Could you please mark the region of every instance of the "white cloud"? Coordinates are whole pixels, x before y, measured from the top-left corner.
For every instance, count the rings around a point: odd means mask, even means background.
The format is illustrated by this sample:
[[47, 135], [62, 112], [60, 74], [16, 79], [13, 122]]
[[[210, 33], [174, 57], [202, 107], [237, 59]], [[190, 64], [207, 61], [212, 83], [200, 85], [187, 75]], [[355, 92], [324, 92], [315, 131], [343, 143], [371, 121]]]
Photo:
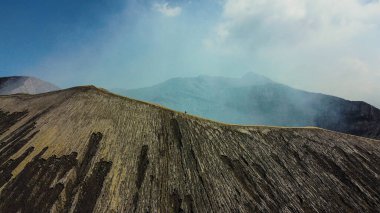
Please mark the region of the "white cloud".
[[182, 8], [178, 6], [174, 7], [168, 6], [170, 5], [166, 2], [162, 3], [155, 3], [153, 6], [154, 9], [162, 14], [166, 16], [173, 17], [180, 15], [182, 11]]
[[[369, 0], [341, 0], [337, 1], [325, 0], [312, 1], [308, 0], [226, 0], [224, 4], [221, 21], [214, 28], [214, 33], [205, 40], [206, 47], [220, 53], [233, 54], [238, 54], [248, 58], [245, 62], [252, 64], [256, 71], [280, 81], [304, 89], [324, 92], [349, 98], [367, 100], [380, 106], [380, 94], [375, 93], [380, 90], [380, 77], [379, 72], [380, 62], [376, 56], [380, 55], [380, 10], [379, 1]], [[346, 85], [355, 85], [362, 88], [356, 90], [353, 86], [347, 89]], [[344, 89], [336, 89], [339, 84], [344, 85]], [[365, 94], [359, 92], [365, 90]], [[370, 90], [373, 94], [369, 95]]]
[[368, 4], [364, 4], [357, 0], [341, 0], [338, 2], [334, 2], [327, 0], [310, 1], [306, 0], [227, 0], [224, 6], [223, 17], [223, 21], [216, 27], [217, 37], [222, 26], [224, 32], [219, 40], [226, 40], [226, 35], [235, 36], [242, 36], [241, 34], [247, 34], [251, 41], [258, 40], [262, 45], [265, 41], [269, 42], [278, 41], [297, 43], [304, 42], [309, 42], [318, 45], [339, 40], [349, 39], [366, 32], [379, 26], [380, 16], [380, 4], [376, 3]]

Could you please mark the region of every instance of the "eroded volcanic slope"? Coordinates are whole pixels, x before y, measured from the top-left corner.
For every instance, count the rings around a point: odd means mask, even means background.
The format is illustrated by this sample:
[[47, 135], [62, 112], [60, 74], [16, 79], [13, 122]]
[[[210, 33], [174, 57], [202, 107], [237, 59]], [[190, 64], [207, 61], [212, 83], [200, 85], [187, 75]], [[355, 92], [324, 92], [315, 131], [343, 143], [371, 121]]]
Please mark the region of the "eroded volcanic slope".
[[315, 128], [289, 128], [232, 126], [205, 120], [111, 94], [93, 87], [80, 87], [39, 95], [0, 96], [0, 212], [91, 212], [233, 212], [272, 211], [304, 212], [311, 211], [334, 211], [375, 212], [380, 209], [380, 141], [342, 134]]

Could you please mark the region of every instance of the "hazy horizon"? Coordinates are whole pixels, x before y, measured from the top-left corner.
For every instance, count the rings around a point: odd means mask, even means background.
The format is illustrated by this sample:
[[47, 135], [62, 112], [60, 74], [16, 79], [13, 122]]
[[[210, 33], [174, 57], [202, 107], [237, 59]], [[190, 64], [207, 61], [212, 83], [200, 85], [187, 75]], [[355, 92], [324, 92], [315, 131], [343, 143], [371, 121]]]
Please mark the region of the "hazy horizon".
[[49, 2], [39, 0], [32, 2], [22, 0], [3, 2], [0, 8], [0, 76], [21, 75], [34, 76], [53, 83], [61, 87], [90, 84], [110, 89], [115, 88], [136, 88], [150, 86], [174, 77], [195, 77], [201, 75], [239, 77], [248, 72], [253, 72], [298, 89], [337, 96], [351, 100], [362, 100], [379, 107], [380, 103], [380, 70], [380, 48], [377, 47], [380, 42], [380, 2], [375, 0], [344, 0], [337, 2], [322, 0], [315, 1], [297, 0], [219, 0], [193, 1], [142, 1], [112, 0]]

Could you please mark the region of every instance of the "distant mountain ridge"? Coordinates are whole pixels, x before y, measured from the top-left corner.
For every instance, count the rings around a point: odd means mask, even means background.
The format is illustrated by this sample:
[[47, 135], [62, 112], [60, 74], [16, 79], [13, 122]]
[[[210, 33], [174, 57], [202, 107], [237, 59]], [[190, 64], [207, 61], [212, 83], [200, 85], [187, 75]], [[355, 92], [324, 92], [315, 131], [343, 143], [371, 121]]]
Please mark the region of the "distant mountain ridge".
[[233, 78], [202, 76], [191, 78], [173, 78], [154, 86], [138, 89], [114, 91], [120, 94], [134, 98], [156, 103], [177, 110], [228, 123], [262, 125], [285, 126], [315, 126], [341, 132], [373, 138], [380, 139], [380, 110], [364, 102], [350, 101], [332, 96], [299, 90], [273, 81], [265, 77], [253, 73], [249, 73], [240, 78]]
[[48, 82], [39, 79], [34, 77], [24, 76], [13, 76], [9, 77], [0, 77], [0, 95], [6, 95], [20, 93], [35, 94], [48, 92], [53, 91], [61, 89], [60, 88]]

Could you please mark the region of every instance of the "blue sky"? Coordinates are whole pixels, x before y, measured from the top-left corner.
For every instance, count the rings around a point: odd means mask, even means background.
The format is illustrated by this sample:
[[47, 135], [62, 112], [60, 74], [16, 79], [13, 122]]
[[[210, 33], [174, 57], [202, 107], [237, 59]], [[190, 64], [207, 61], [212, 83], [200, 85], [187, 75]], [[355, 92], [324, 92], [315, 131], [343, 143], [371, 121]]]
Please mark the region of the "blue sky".
[[1, 70], [10, 74], [19, 73], [27, 69], [32, 65], [38, 63], [39, 60], [52, 52], [62, 48], [69, 43], [72, 45], [76, 45], [88, 39], [100, 28], [106, 24], [105, 22], [110, 15], [121, 11], [123, 6], [123, 1], [114, 1], [108, 4], [106, 0], [100, 1], [78, 1], [74, 0], [60, 1], [51, 1], [37, 0], [33, 1], [23, 0], [1, 0], [0, 3], [0, 46]]
[[264, 75], [282, 83], [301, 89], [335, 95], [354, 100], [363, 100], [380, 107], [380, 2], [375, 0], [342, 0], [335, 2], [328, 0], [209, 0], [199, 1], [193, 0], [161, 1], [143, 0], [78, 0], [54, 1], [0, 0], [0, 75], [31, 75], [50, 81], [62, 87], [87, 84], [93, 84], [107, 88], [133, 88], [152, 85], [172, 77], [206, 75], [217, 75], [237, 77], [251, 71]]

